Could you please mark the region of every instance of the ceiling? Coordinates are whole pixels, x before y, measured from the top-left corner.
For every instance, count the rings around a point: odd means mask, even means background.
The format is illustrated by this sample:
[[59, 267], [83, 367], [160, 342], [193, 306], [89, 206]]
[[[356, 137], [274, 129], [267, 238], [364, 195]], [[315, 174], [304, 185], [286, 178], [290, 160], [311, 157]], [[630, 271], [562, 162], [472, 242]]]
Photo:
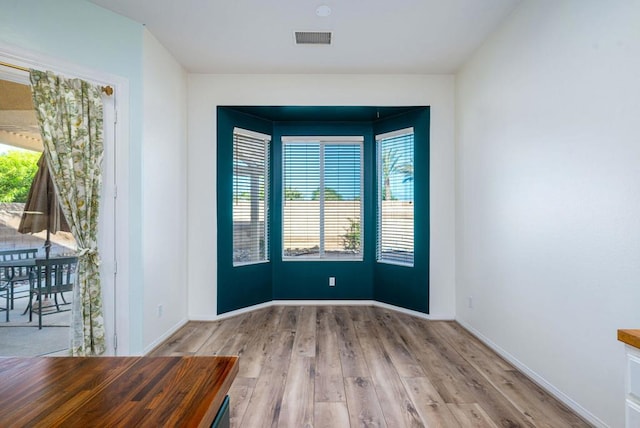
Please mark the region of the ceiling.
[[[520, 0], [296, 0], [88, 0], [93, 3], [143, 24], [172, 54], [189, 73], [322, 73], [381, 74], [427, 74], [454, 73], [507, 15], [513, 10]], [[294, 31], [332, 31], [332, 44], [328, 46], [310, 45], [295, 45]], [[331, 14], [325, 17], [317, 16], [316, 11], [322, 4], [331, 8]]]

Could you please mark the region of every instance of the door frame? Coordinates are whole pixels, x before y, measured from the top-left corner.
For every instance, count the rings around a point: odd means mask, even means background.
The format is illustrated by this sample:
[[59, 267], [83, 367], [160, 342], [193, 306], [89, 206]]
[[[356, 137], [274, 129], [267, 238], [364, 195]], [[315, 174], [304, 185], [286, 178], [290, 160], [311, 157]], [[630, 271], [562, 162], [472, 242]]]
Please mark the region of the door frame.
[[[0, 61], [20, 67], [51, 71], [64, 76], [81, 79], [100, 85], [110, 85], [114, 90], [114, 95], [104, 98], [105, 113], [104, 124], [105, 152], [103, 162], [103, 184], [98, 231], [101, 259], [100, 274], [103, 294], [105, 331], [107, 345], [105, 355], [130, 355], [129, 252], [129, 147], [129, 82], [126, 78], [94, 70], [42, 54], [29, 51], [0, 43]], [[27, 72], [0, 65], [0, 77], [19, 83], [30, 84]], [[113, 217], [113, 221], [103, 221], [109, 216]]]

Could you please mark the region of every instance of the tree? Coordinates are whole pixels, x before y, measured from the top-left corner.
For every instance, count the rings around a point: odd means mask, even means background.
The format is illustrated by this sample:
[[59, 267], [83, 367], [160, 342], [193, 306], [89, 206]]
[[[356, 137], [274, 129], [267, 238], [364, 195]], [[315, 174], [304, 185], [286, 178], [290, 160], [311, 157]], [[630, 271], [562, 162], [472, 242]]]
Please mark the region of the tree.
[[412, 160], [402, 164], [398, 164], [400, 157], [398, 153], [393, 149], [388, 149], [383, 151], [382, 158], [383, 193], [383, 200], [392, 200], [394, 199], [391, 188], [391, 175], [398, 173], [402, 174], [404, 177], [402, 182], [405, 183], [413, 181], [414, 177], [414, 168]]
[[[331, 188], [327, 187], [325, 187], [324, 192], [324, 200], [327, 201], [342, 201], [343, 197], [335, 190]], [[320, 192], [320, 188], [315, 189], [312, 194], [311, 200], [315, 200], [313, 201], [319, 200]]]
[[303, 198], [302, 193], [297, 190], [293, 188], [285, 188], [284, 193], [285, 200], [302, 200]]
[[383, 188], [383, 200], [391, 200], [393, 199], [390, 182], [390, 176], [396, 171], [396, 167], [399, 159], [399, 156], [394, 149], [388, 149], [383, 151], [382, 156], [382, 166]]
[[26, 202], [27, 197], [34, 177], [37, 170], [37, 162], [41, 155], [40, 153], [14, 150], [9, 151], [0, 155], [0, 202]]
[[414, 167], [412, 162], [407, 162], [397, 168], [397, 171], [404, 175], [403, 183], [405, 183], [413, 181], [414, 177]]

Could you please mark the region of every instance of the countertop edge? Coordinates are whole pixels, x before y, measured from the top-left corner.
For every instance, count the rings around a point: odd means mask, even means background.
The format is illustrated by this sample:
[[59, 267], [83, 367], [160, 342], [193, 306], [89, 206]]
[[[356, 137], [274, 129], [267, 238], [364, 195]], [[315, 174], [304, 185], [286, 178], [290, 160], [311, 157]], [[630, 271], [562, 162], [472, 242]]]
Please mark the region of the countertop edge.
[[619, 341], [636, 348], [640, 349], [640, 329], [618, 329], [617, 337]]

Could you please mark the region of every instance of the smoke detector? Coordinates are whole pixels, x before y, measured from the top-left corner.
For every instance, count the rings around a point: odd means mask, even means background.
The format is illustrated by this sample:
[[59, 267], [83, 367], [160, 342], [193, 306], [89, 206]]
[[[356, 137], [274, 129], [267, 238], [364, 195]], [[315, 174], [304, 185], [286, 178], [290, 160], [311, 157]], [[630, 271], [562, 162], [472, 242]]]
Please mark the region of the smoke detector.
[[325, 5], [320, 5], [316, 10], [316, 15], [320, 17], [328, 17], [331, 13], [331, 9], [329, 6]]

